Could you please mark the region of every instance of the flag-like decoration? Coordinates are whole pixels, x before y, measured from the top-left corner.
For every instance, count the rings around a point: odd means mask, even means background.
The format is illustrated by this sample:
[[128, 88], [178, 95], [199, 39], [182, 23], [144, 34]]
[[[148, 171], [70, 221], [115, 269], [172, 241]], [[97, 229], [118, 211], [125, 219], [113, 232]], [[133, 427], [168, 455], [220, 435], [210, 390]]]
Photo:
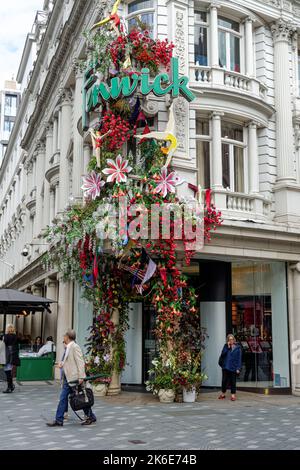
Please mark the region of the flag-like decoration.
[[107, 180], [107, 182], [125, 183], [127, 180], [127, 174], [131, 172], [132, 168], [128, 165], [128, 160], [123, 160], [123, 157], [120, 155], [118, 155], [115, 162], [111, 159], [107, 159], [107, 163], [109, 167], [101, 171], [106, 175], [108, 175]]
[[168, 174], [168, 171], [166, 167], [161, 168], [161, 174], [156, 177], [155, 181], [158, 183], [155, 189], [155, 193], [162, 194], [163, 197], [166, 197], [169, 192], [171, 193], [175, 193], [175, 187], [183, 183], [183, 181], [177, 173], [173, 171], [172, 172]]
[[93, 200], [100, 196], [101, 190], [104, 185], [106, 181], [102, 180], [101, 174], [98, 173], [94, 171], [92, 173], [88, 175], [83, 177], [83, 186], [80, 188], [84, 191], [84, 195], [86, 199], [91, 199]]
[[124, 270], [131, 273], [133, 276], [132, 287], [136, 287], [137, 291], [142, 294], [146, 284], [154, 275], [157, 269], [157, 265], [150, 257], [144, 248], [142, 248], [142, 252], [140, 265], [139, 269], [122, 264], [119, 267]]

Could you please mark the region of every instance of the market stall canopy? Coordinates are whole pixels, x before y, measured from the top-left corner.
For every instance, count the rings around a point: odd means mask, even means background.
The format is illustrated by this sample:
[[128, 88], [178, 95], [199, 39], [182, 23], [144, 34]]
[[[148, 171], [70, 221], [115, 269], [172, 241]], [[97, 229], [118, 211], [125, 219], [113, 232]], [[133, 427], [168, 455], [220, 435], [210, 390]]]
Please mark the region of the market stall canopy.
[[0, 289], [0, 314], [24, 315], [28, 315], [29, 313], [42, 312], [46, 310], [51, 314], [50, 305], [52, 303], [56, 303], [56, 301], [52, 300], [42, 297], [36, 296], [16, 290], [10, 289]]

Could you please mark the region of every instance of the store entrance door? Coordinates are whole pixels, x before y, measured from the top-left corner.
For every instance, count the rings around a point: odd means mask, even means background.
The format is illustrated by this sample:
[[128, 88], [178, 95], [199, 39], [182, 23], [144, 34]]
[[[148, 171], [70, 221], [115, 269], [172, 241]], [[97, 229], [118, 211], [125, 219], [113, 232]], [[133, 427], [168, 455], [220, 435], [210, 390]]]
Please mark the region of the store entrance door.
[[232, 331], [242, 348], [242, 369], [238, 381], [239, 386], [268, 388], [273, 385], [273, 376], [272, 331], [272, 320], [271, 299], [271, 295], [259, 296], [233, 296], [232, 303]]

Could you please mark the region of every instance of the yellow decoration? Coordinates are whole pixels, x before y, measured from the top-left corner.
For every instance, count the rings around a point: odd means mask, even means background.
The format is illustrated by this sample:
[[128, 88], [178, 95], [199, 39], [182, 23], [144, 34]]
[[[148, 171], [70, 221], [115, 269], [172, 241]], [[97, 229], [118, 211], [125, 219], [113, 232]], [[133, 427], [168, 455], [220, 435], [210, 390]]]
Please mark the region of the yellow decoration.
[[116, 0], [116, 1], [112, 9], [110, 16], [92, 26], [91, 30], [93, 30], [106, 24], [110, 22], [111, 21], [115, 20], [118, 10], [118, 8], [121, 2], [121, 0]]
[[161, 141], [171, 142], [171, 145], [167, 148], [162, 147], [161, 149], [168, 157], [164, 166], [168, 167], [171, 161], [172, 157], [178, 146], [178, 142], [176, 136], [176, 127], [174, 113], [174, 105], [172, 102], [169, 112], [169, 120], [167, 124], [166, 128], [164, 132], [154, 131], [144, 135], [136, 135], [135, 138], [140, 139], [153, 139]]

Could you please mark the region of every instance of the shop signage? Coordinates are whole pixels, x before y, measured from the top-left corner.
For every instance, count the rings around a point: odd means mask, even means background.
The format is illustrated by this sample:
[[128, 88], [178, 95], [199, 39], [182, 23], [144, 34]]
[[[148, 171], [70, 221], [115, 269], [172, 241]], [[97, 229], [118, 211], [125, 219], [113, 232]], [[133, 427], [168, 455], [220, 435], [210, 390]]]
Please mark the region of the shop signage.
[[88, 116], [90, 112], [94, 110], [100, 105], [102, 101], [107, 101], [111, 99], [117, 100], [122, 97], [128, 97], [138, 91], [145, 96], [152, 92], [157, 96], [164, 96], [170, 93], [173, 98], [177, 98], [181, 95], [190, 102], [194, 100], [195, 96], [188, 87], [189, 78], [186, 76], [180, 76], [179, 71], [179, 62], [178, 58], [171, 58], [171, 71], [170, 75], [166, 73], [161, 73], [155, 76], [154, 79], [150, 78], [150, 69], [144, 68], [139, 71], [123, 77], [115, 77], [111, 79], [110, 84], [103, 82], [97, 83], [97, 77], [94, 73], [95, 64], [89, 68], [85, 74], [83, 93], [84, 104], [83, 125], [84, 130], [88, 128]]

